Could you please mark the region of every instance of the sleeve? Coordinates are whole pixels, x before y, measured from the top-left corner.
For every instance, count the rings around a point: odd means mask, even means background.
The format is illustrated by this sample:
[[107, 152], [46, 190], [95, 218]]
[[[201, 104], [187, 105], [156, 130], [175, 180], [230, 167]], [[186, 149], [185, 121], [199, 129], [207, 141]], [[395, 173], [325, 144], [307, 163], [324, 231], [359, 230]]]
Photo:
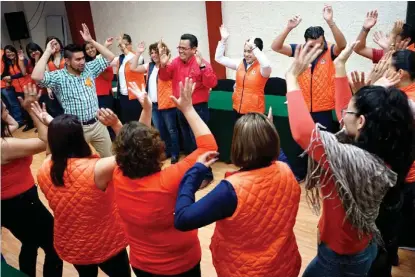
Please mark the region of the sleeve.
[[181, 180], [185, 174], [187, 170], [193, 166], [196, 162], [199, 156], [204, 153], [208, 151], [217, 151], [218, 148], [214, 136], [211, 134], [207, 134], [196, 138], [197, 149], [181, 161], [162, 170], [161, 174], [162, 184], [164, 184], [166, 189], [170, 191], [177, 191], [179, 185]]
[[352, 97], [352, 93], [350, 87], [347, 76], [343, 77], [341, 77], [335, 78], [335, 107], [337, 119], [340, 121], [342, 117], [342, 110], [346, 108], [347, 107], [349, 102]]
[[192, 168], [188, 170], [181, 182], [179, 190], [175, 209], [174, 222], [175, 228], [181, 231], [188, 231], [196, 229], [226, 218], [232, 216], [237, 207], [237, 197], [233, 187], [227, 180], [222, 180], [215, 188], [199, 201], [195, 202], [195, 194], [199, 188], [204, 176], [209, 171], [207, 167], [200, 163], [196, 163]]
[[110, 64], [104, 57], [100, 56], [94, 60], [92, 61], [87, 63], [86, 66], [87, 66], [89, 71], [91, 72], [92, 76], [94, 79], [98, 77]]
[[43, 79], [37, 83], [41, 86], [41, 87], [54, 89], [55, 90], [59, 87], [60, 81], [60, 70], [56, 70], [52, 72], [45, 72], [44, 75]]
[[225, 44], [220, 41], [219, 41], [216, 49], [215, 56], [215, 61], [226, 67], [231, 69], [236, 70], [238, 66], [238, 63], [230, 58], [225, 56], [224, 57], [225, 48]]
[[384, 54], [384, 50], [382, 49], [376, 49], [372, 48], [372, 62], [376, 64], [377, 63], [380, 61]]
[[[269, 77], [271, 65], [269, 60], [266, 56], [265, 53], [256, 47], [253, 51], [254, 54], [258, 61], [260, 65], [261, 75], [264, 77]], [[265, 70], [264, 69], [269, 72], [269, 74], [265, 74]], [[264, 75], [268, 75], [269, 76], [264, 76]]]
[[288, 111], [289, 123], [293, 139], [301, 146], [301, 148], [308, 151], [308, 154], [312, 156], [314, 160], [319, 161], [324, 156], [325, 152], [319, 140], [315, 140], [311, 141], [311, 137], [314, 131], [315, 124], [309, 112], [301, 91], [302, 90], [297, 90], [293, 91], [289, 91], [287, 94], [287, 99]]
[[295, 52], [296, 48], [298, 45], [299, 44], [290, 44], [292, 51], [292, 52], [290, 57], [294, 57]]
[[164, 67], [160, 67], [159, 71], [159, 75], [158, 75], [160, 79], [164, 81], [168, 81], [172, 79], [173, 77], [173, 73], [175, 69], [176, 65], [176, 59], [169, 63]]
[[202, 82], [204, 86], [208, 88], [212, 88], [216, 86], [217, 84], [217, 77], [212, 67], [207, 61], [203, 60], [203, 62], [205, 65], [206, 66], [205, 69], [201, 70], [202, 78]]

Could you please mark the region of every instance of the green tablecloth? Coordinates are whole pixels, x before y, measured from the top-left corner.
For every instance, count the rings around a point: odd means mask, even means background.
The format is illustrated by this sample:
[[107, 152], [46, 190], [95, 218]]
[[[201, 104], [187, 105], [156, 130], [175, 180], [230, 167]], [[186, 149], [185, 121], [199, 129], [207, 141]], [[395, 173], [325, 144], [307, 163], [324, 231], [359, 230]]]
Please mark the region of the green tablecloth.
[[7, 264], [6, 262], [2, 261], [1, 262], [1, 277], [28, 277], [27, 275], [21, 272]]

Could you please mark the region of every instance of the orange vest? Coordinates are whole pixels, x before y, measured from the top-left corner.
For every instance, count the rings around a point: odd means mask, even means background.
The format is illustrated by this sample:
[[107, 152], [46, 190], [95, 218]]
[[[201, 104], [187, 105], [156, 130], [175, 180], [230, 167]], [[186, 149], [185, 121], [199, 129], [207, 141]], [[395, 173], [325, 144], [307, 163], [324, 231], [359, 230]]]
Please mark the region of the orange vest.
[[54, 211], [54, 246], [60, 258], [72, 264], [98, 264], [103, 262], [116, 255], [128, 245], [122, 228], [121, 221], [114, 198], [113, 187], [109, 186], [107, 191], [103, 192], [96, 187], [94, 180], [94, 171], [95, 165], [99, 158], [96, 155], [89, 158], [74, 158], [68, 159], [67, 167], [64, 174], [64, 179], [65, 185], [62, 187], [55, 186], [52, 182], [50, 174], [52, 160], [46, 160], [38, 171], [37, 179], [40, 187], [49, 203], [50, 208]]
[[405, 92], [409, 99], [412, 99], [410, 100], [415, 101], [415, 82], [403, 88], [399, 88], [404, 92]]
[[237, 69], [236, 75], [235, 88], [234, 92], [232, 96], [233, 104], [233, 109], [241, 114], [245, 114], [251, 112], [265, 113], [265, 103], [264, 88], [268, 79], [262, 76], [260, 70], [260, 65], [258, 61], [255, 61], [246, 71], [244, 61], [242, 61]]
[[415, 51], [415, 43], [412, 44], [406, 48], [408, 50]]
[[281, 162], [275, 162], [269, 167], [248, 171], [241, 171], [227, 178], [235, 190], [238, 204], [234, 214], [230, 217], [217, 222], [210, 246], [213, 263], [219, 277], [242, 277], [251, 276], [274, 277], [297, 277], [301, 267], [301, 259], [293, 230], [299, 206], [301, 191], [300, 187], [293, 174], [287, 165]]
[[[142, 73], [132, 71], [130, 67], [132, 62], [128, 61], [125, 66], [124, 71], [127, 86], [129, 100], [137, 99], [137, 97], [128, 90], [129, 86], [130, 87], [129, 83], [131, 82], [135, 82], [137, 85], [139, 89], [141, 89], [143, 84], [144, 86], [146, 85], [145, 80], [145, 75]], [[120, 65], [119, 66], [119, 60], [118, 63], [117, 69], [119, 69]], [[133, 52], [132, 52], [132, 53], [136, 54]]]
[[56, 66], [53, 61], [49, 61], [47, 65], [48, 65], [48, 68], [50, 72], [57, 70], [62, 69], [65, 67], [65, 59], [61, 58], [61, 60], [59, 66], [60, 67], [56, 67]]
[[[3, 58], [4, 52], [4, 51], [5, 50], [1, 49], [1, 63], [0, 74], [3, 74], [5, 64], [4, 66]], [[7, 86], [6, 82], [2, 80], [1, 81], [1, 88], [6, 88]]]
[[333, 110], [335, 105], [334, 92], [334, 84], [335, 70], [331, 55], [331, 44], [328, 44], [328, 50], [318, 59], [312, 74], [310, 67], [297, 78], [306, 103], [310, 112], [316, 112]]
[[[166, 109], [175, 108], [176, 106], [175, 104], [170, 97], [171, 96], [173, 95], [172, 81], [171, 80], [165, 81], [161, 80], [157, 75], [157, 96], [158, 110], [162, 110]], [[154, 72], [154, 71], [149, 69], [151, 66], [155, 67], [155, 63], [149, 63], [148, 69], [147, 72], [147, 91], [148, 89], [148, 83], [150, 79], [150, 75], [155, 73]]]
[[[22, 77], [17, 79], [13, 79], [11, 83], [11, 84], [14, 88], [16, 92], [23, 92], [23, 87], [33, 82], [30, 74], [27, 74]], [[17, 65], [14, 65], [10, 66], [10, 75], [13, 75], [21, 73], [21, 72], [18, 66]]]

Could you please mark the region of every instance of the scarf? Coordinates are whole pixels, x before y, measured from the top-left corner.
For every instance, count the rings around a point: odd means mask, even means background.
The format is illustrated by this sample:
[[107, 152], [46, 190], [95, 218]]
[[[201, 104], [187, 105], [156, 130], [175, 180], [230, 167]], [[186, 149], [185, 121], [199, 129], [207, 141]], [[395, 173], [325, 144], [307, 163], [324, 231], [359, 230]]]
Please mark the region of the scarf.
[[[315, 213], [319, 215], [320, 209], [320, 192], [319, 188], [323, 187], [333, 181], [335, 189], [341, 201], [346, 214], [346, 218], [354, 227], [358, 229], [360, 238], [363, 234], [373, 234], [375, 241], [381, 245], [383, 244], [382, 238], [375, 222], [378, 216], [381, 202], [388, 190], [396, 184], [397, 180], [397, 174], [387, 167], [387, 165], [378, 157], [352, 144], [353, 140], [346, 135], [345, 128], [335, 134], [321, 130], [322, 125], [317, 124], [311, 138], [311, 142], [309, 147], [302, 155], [309, 153], [308, 168], [305, 185], [307, 201], [311, 204]], [[325, 153], [319, 161], [313, 160], [313, 153], [316, 147], [324, 147]], [[323, 199], [330, 198], [333, 192], [323, 196]]]

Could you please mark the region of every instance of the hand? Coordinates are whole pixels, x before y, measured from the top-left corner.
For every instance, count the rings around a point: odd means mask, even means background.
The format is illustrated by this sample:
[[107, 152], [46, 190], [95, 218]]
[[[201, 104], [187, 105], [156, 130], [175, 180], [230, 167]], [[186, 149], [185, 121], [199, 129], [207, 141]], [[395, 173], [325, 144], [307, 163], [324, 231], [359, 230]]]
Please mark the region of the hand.
[[290, 19], [289, 20], [287, 26], [288, 29], [291, 30], [295, 28], [301, 23], [302, 19], [299, 15], [296, 15], [296, 16]]
[[137, 53], [139, 57], [145, 50], [146, 49], [144, 41], [143, 41], [139, 43], [137, 49]]
[[80, 30], [80, 33], [85, 42], [92, 42], [93, 40], [93, 39], [87, 26], [85, 23], [82, 23], [82, 26], [83, 30]]
[[187, 110], [192, 108], [192, 94], [195, 88], [196, 83], [187, 77], [186, 77], [184, 85], [182, 84], [184, 83], [180, 82], [180, 96], [178, 100], [175, 96], [170, 96], [170, 97], [176, 105], [178, 109], [182, 111], [183, 112]]
[[374, 66], [368, 78], [367, 83], [371, 85], [372, 85], [380, 79], [386, 72], [388, 70], [390, 61], [389, 61], [392, 55], [392, 52], [390, 51], [386, 53], [379, 62], [379, 63]]
[[202, 55], [200, 51], [198, 50], [196, 50], [195, 56], [197, 64], [198, 62], [199, 67], [201, 66], [202, 62]]
[[210, 167], [218, 160], [218, 157], [219, 153], [215, 151], [208, 151], [198, 157], [197, 162], [200, 163], [209, 168]]
[[1, 79], [6, 82], [11, 82], [11, 76], [6, 76]]
[[273, 117], [272, 110], [272, 106], [270, 106], [269, 109], [267, 117], [270, 122], [273, 123]]
[[144, 110], [151, 110], [152, 108], [152, 103], [146, 91], [145, 86], [143, 83], [142, 86], [141, 90], [140, 90], [135, 82], [129, 82], [129, 85], [128, 90], [135, 95], [140, 103]]
[[355, 47], [359, 42], [360, 41], [356, 41], [352, 43], [347, 45], [346, 44], [346, 48], [342, 50], [338, 57], [334, 60], [334, 64], [337, 65], [344, 65], [352, 54]]
[[388, 50], [390, 45], [390, 39], [388, 36], [384, 35], [382, 31], [376, 31], [373, 36], [373, 41], [377, 44], [383, 49], [384, 49]]
[[104, 46], [107, 48], [111, 46], [112, 46], [113, 42], [114, 42], [114, 38], [113, 37], [109, 37], [109, 39], [108, 37], [104, 43]]
[[406, 39], [401, 41], [395, 45], [395, 51], [398, 51], [407, 49], [408, 46], [410, 42], [410, 40]]
[[363, 24], [363, 28], [369, 30], [376, 25], [378, 16], [378, 14], [377, 10], [373, 10], [369, 12], [368, 12], [366, 16], [365, 20]]
[[51, 89], [49, 88], [47, 88], [48, 95], [49, 99], [54, 100], [54, 95]]
[[36, 51], [32, 53], [32, 58], [36, 59], [35, 60], [36, 63], [39, 59], [41, 55], [40, 51]]
[[31, 110], [36, 117], [47, 127], [54, 118], [46, 111], [46, 107], [45, 103], [42, 104], [42, 108], [36, 100], [35, 102], [31, 103]]
[[25, 57], [23, 51], [24, 50], [18, 50], [18, 57], [20, 61], [24, 61]]
[[222, 42], [226, 42], [229, 37], [229, 33], [223, 24], [222, 24], [220, 28], [220, 30], [221, 38]]
[[389, 69], [380, 79], [376, 81], [373, 85], [380, 86], [387, 88], [394, 86], [400, 82], [400, 78], [401, 78], [399, 73], [392, 69]]
[[251, 38], [247, 41], [245, 43], [252, 51], [255, 47], [256, 48], [255, 42], [254, 44], [255, 38], [253, 37]]
[[49, 43], [48, 43], [46, 47], [45, 52], [47, 52], [51, 55], [55, 54], [57, 51], [57, 45], [58, 43], [56, 39], [51, 40]]
[[310, 65], [312, 61], [318, 57], [318, 56], [322, 51], [320, 48], [319, 50], [320, 44], [315, 44], [313, 48], [311, 48], [307, 53], [307, 50], [310, 46], [310, 42], [307, 42], [305, 46], [300, 45], [302, 46], [296, 47], [296, 49], [294, 55], [294, 61], [291, 66], [286, 75], [297, 77], [303, 73]]
[[401, 34], [403, 30], [403, 28], [404, 22], [401, 20], [397, 20], [394, 24], [394, 26], [391, 32], [391, 34], [395, 36], [396, 38], [396, 36]]
[[351, 83], [349, 80], [350, 85], [352, 89], [352, 93], [354, 94], [358, 91], [363, 87], [367, 85], [365, 79], [365, 73], [363, 72], [359, 75], [358, 71], [353, 71], [351, 74]]
[[119, 121], [118, 116], [110, 109], [106, 108], [102, 108], [98, 110], [97, 115], [98, 120], [104, 125], [110, 127], [116, 125]]
[[24, 93], [24, 99], [23, 99], [20, 97], [18, 97], [18, 99], [21, 105], [25, 110], [29, 110], [31, 108], [31, 104], [39, 99], [41, 95], [41, 91], [37, 92], [37, 89], [35, 84], [28, 84], [23, 87]]
[[323, 16], [325, 20], [329, 25], [333, 23], [333, 11], [332, 6], [328, 5], [325, 5], [324, 9], [323, 10]]

